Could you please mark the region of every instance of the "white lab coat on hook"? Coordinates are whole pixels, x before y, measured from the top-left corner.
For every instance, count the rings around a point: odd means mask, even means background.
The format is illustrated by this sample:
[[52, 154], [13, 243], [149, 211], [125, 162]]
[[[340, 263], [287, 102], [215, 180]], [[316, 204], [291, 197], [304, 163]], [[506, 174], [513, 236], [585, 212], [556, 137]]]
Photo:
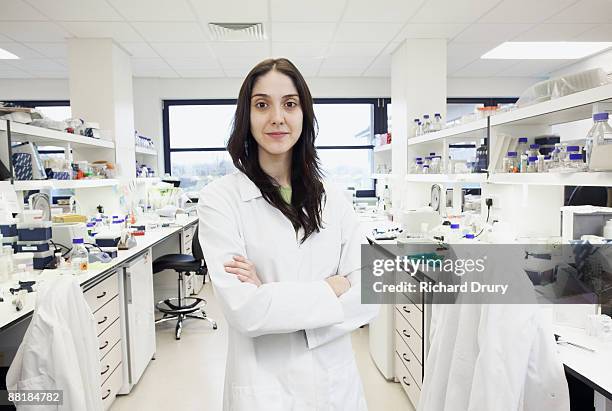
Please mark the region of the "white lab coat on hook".
[[[258, 188], [244, 174], [237, 172], [209, 184], [200, 193], [198, 210], [200, 222], [199, 236], [213, 286], [229, 325], [229, 343], [225, 378], [224, 411], [274, 411], [339, 410], [363, 411], [367, 409], [350, 339], [350, 332], [371, 320], [379, 312], [376, 305], [361, 305], [360, 276], [360, 249], [362, 241], [357, 218], [350, 204], [339, 191], [326, 186], [326, 201], [323, 210], [323, 229], [301, 244], [291, 223], [281, 212], [266, 202]], [[232, 274], [225, 273], [223, 264], [237, 254], [252, 260], [263, 285], [259, 287], [241, 282]], [[335, 274], [348, 275], [352, 288], [338, 299], [324, 279]]]

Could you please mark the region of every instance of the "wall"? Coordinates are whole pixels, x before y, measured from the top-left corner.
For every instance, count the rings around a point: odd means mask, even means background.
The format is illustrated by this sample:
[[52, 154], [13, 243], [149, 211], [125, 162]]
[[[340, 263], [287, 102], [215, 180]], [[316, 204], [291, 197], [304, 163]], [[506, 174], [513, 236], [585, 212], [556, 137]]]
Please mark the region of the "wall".
[[555, 77], [564, 75], [569, 73], [573, 73], [581, 71], [600, 67], [604, 69], [608, 73], [612, 72], [612, 50], [608, 50], [598, 54], [591, 57], [587, 59], [581, 60], [573, 64], [551, 73], [551, 77]]

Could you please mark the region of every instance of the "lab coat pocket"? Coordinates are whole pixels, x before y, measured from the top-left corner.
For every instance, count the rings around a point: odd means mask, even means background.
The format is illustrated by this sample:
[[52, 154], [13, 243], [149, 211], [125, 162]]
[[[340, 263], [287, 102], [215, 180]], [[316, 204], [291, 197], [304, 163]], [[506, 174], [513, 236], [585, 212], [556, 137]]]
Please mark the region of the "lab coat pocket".
[[22, 380], [17, 383], [17, 391], [28, 390], [50, 390], [55, 389], [55, 382], [49, 375], [45, 374], [40, 374], [40, 375]]
[[362, 384], [356, 364], [353, 358], [352, 358], [344, 364], [328, 369], [329, 383], [329, 394], [330, 410], [337, 411], [351, 410], [358, 411], [366, 411], [367, 409], [364, 398]]
[[280, 389], [274, 386], [268, 386], [255, 385], [251, 386], [232, 386], [232, 404], [231, 411], [287, 411], [288, 409], [283, 401]]

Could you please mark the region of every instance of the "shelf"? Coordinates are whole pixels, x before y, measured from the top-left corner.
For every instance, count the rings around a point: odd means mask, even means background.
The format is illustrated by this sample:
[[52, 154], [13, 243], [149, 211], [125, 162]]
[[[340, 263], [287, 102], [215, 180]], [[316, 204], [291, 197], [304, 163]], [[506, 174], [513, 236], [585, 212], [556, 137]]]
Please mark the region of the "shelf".
[[443, 183], [478, 183], [485, 182], [487, 178], [487, 173], [467, 173], [465, 174], [407, 174], [404, 181], [413, 182]]
[[487, 126], [487, 119], [482, 119], [448, 128], [435, 132], [416, 137], [408, 138], [408, 146], [411, 146], [419, 144], [435, 142], [447, 138], [467, 137], [475, 132], [486, 130]]
[[577, 172], [575, 173], [497, 173], [493, 174], [489, 177], [488, 182], [498, 184], [525, 184], [530, 185], [581, 186], [612, 186], [612, 172]]
[[387, 179], [392, 178], [392, 174], [388, 174], [374, 173], [376, 174], [372, 174], [371, 178], [376, 179]]
[[161, 178], [159, 177], [148, 177], [144, 178], [135, 178], [135, 181], [138, 183], [156, 183], [161, 182]]
[[54, 189], [73, 189], [92, 188], [109, 187], [118, 185], [118, 180], [114, 179], [93, 179], [89, 180], [36, 180], [14, 181], [14, 187], [16, 191], [38, 190], [47, 188]]
[[148, 148], [136, 146], [135, 148], [135, 152], [138, 154], [150, 155], [151, 156], [157, 156], [158, 154], [156, 150]]
[[392, 144], [387, 144], [375, 147], [374, 147], [373, 151], [376, 153], [383, 152], [390, 152], [392, 149]]
[[497, 114], [491, 117], [491, 126], [512, 125], [551, 125], [565, 123], [590, 118], [592, 117], [592, 104], [612, 99], [612, 84], [590, 89], [547, 101], [516, 109], [508, 112]]
[[[79, 135], [59, 131], [15, 122], [10, 122], [11, 135], [13, 141], [28, 141], [42, 145], [46, 145], [50, 146], [59, 145], [63, 146], [69, 143], [74, 148], [89, 148], [114, 149], [115, 145], [114, 142], [100, 139], [96, 139]], [[7, 121], [0, 121], [0, 131], [7, 131]]]

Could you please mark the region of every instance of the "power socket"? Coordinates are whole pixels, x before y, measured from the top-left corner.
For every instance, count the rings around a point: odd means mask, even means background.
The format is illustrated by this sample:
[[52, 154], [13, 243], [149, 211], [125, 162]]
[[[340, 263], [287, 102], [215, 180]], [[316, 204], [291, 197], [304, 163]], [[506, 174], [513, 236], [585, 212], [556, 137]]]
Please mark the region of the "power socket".
[[485, 204], [488, 208], [492, 208], [493, 204], [493, 198], [486, 198], [485, 200]]

